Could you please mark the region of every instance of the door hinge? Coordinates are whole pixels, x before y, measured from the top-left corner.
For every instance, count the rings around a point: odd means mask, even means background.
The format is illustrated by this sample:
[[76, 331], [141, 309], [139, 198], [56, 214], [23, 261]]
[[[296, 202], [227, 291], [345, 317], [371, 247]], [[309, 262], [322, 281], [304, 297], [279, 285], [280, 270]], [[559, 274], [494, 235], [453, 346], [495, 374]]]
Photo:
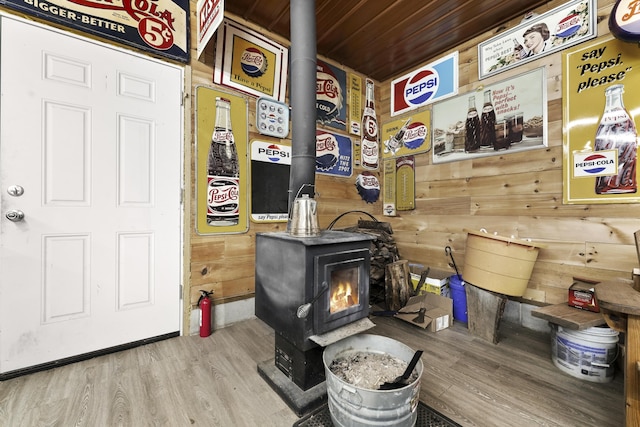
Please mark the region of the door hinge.
[[179, 285], [179, 294], [180, 292], [179, 296], [181, 302], [183, 299], [183, 285]]

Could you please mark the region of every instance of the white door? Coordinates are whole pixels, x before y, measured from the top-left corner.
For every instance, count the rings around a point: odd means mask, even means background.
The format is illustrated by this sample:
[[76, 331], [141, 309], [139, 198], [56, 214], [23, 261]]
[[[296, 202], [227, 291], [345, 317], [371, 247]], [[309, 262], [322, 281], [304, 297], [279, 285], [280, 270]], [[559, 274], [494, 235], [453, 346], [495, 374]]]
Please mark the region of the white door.
[[25, 21], [2, 16], [0, 26], [0, 374], [90, 352], [180, 331], [181, 210], [183, 117], [181, 98], [184, 79], [182, 69]]

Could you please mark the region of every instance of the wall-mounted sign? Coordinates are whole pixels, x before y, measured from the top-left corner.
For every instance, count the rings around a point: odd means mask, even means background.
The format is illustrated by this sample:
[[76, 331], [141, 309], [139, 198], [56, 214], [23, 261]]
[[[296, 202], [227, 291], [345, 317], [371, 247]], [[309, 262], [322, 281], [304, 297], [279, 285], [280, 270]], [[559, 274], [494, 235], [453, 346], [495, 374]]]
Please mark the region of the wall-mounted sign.
[[197, 86], [195, 91], [196, 109], [196, 184], [196, 216], [195, 221], [196, 231], [199, 235], [247, 232], [248, 228], [248, 198], [247, 194], [248, 180], [247, 160], [248, 138], [248, 100], [242, 97], [203, 86]]
[[502, 32], [497, 36], [478, 45], [478, 65], [479, 79], [507, 70], [577, 44], [596, 36], [596, 25], [597, 13], [596, 0], [573, 0], [544, 14], [524, 20], [520, 25]]
[[604, 39], [599, 39], [567, 51], [563, 58], [563, 109], [564, 169], [563, 202], [568, 204], [631, 203], [640, 202], [637, 186], [638, 178], [637, 158], [638, 140], [637, 125], [640, 121], [640, 95], [636, 89], [640, 84], [640, 61], [637, 44], [627, 43], [610, 36]]
[[349, 72], [348, 79], [348, 90], [350, 102], [349, 103], [349, 133], [355, 135], [361, 135], [362, 102], [362, 79], [357, 75]]
[[288, 69], [288, 49], [281, 45], [235, 22], [225, 19], [217, 32], [216, 57], [213, 79], [214, 83], [220, 84], [248, 94], [257, 97], [265, 95], [276, 99], [281, 102], [285, 101], [286, 80]]
[[0, 4], [43, 19], [58, 23], [64, 26], [153, 53], [157, 55], [186, 63], [189, 59], [189, 0], [166, 0], [148, 1], [114, 0], [110, 1], [88, 0], [50, 0], [44, 1], [0, 0]]
[[637, 0], [617, 0], [610, 15], [608, 23], [611, 33], [617, 38], [624, 41], [632, 42], [636, 42], [640, 41], [640, 6]]
[[547, 96], [545, 67], [542, 67], [503, 81], [484, 86], [482, 91], [471, 92], [434, 104], [432, 114], [433, 164], [515, 152], [547, 147]]
[[413, 72], [391, 81], [391, 117], [421, 107], [457, 94], [458, 88], [458, 53], [457, 51], [436, 61], [426, 65]]
[[288, 220], [288, 193], [291, 159], [291, 146], [262, 141], [254, 140], [251, 144], [251, 220], [255, 222], [280, 222]]
[[410, 115], [406, 117], [383, 124], [381, 133], [382, 147], [382, 158], [399, 157], [428, 152], [431, 148], [431, 110], [424, 110]]
[[197, 57], [199, 58], [215, 32], [222, 22], [224, 17], [224, 0], [198, 0], [196, 5], [197, 27]]
[[345, 177], [350, 177], [352, 174], [352, 144], [351, 139], [345, 136], [328, 132], [321, 130], [316, 130], [316, 172], [324, 174]]
[[341, 130], [346, 130], [346, 72], [332, 65], [326, 63], [318, 59], [317, 64], [316, 103], [317, 116], [316, 119], [317, 123], [335, 128]]
[[383, 216], [396, 216], [398, 211], [406, 211], [415, 209], [415, 157], [411, 155], [410, 156], [391, 158], [387, 158], [383, 160]]

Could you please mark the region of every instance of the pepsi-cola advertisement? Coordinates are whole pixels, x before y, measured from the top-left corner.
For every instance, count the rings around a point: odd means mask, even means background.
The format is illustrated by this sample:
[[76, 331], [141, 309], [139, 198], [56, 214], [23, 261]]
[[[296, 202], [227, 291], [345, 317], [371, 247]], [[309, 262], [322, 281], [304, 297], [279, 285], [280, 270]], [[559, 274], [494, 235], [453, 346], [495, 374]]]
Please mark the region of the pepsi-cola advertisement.
[[455, 95], [458, 91], [458, 53], [457, 51], [438, 60], [424, 66], [391, 82], [391, 117], [431, 104], [435, 102]]
[[523, 20], [521, 24], [515, 27], [501, 32], [496, 36], [478, 45], [478, 70], [480, 79], [496, 74], [570, 47], [596, 36], [597, 9], [595, 0], [573, 0], [542, 15], [534, 15]]
[[481, 91], [476, 90], [436, 103], [432, 109], [432, 159], [434, 164], [497, 155], [504, 155], [526, 150], [546, 148], [548, 139], [547, 118], [547, 102], [546, 69], [542, 67], [490, 85], [484, 85]]
[[345, 136], [321, 130], [316, 130], [316, 172], [324, 174], [342, 177], [350, 177], [353, 171], [352, 168], [353, 163], [352, 154], [352, 143], [351, 139]]
[[341, 130], [346, 130], [346, 72], [336, 67], [318, 59], [317, 64], [316, 103], [317, 116], [316, 120], [319, 124], [332, 127]]
[[640, 199], [637, 174], [638, 126], [640, 122], [640, 95], [637, 90], [640, 83], [640, 60], [637, 43], [630, 43], [609, 36], [580, 45], [567, 51], [563, 63], [564, 68], [563, 93], [564, 108], [563, 112], [564, 168], [563, 202], [569, 204], [639, 203]]
[[264, 36], [233, 21], [225, 19], [217, 32], [216, 56], [213, 79], [214, 83], [223, 85], [256, 97], [268, 96], [281, 102], [285, 102], [286, 82], [288, 71], [288, 49]]
[[248, 129], [248, 103], [245, 98], [229, 93], [203, 86], [197, 86], [195, 92], [196, 177], [195, 181], [196, 193], [196, 216], [195, 221], [196, 231], [199, 235], [242, 233], [248, 231], [248, 199], [247, 192], [249, 172], [247, 165]]
[[423, 110], [383, 124], [381, 134], [382, 158], [399, 157], [428, 152], [431, 148], [431, 110]]
[[288, 218], [288, 192], [291, 160], [291, 147], [278, 143], [255, 140], [251, 142], [251, 217], [252, 222], [286, 222]]

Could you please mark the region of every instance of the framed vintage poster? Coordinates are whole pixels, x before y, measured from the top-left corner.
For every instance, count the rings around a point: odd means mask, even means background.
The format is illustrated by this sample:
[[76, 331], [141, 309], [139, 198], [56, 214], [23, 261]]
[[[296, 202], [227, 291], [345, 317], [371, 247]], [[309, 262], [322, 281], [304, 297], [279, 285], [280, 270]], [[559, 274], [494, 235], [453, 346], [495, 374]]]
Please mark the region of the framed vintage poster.
[[281, 45], [233, 21], [225, 19], [217, 32], [216, 55], [213, 82], [258, 97], [266, 95], [281, 102], [285, 102], [286, 81], [288, 70], [288, 49]]
[[505, 30], [498, 35], [478, 45], [478, 74], [481, 79], [521, 65], [595, 37], [597, 30], [596, 26], [597, 10], [596, 0], [573, 0], [546, 13], [526, 19], [519, 25], [511, 29]]
[[249, 174], [247, 165], [248, 135], [248, 102], [246, 98], [203, 86], [196, 86], [195, 94], [196, 177], [195, 181], [196, 203], [195, 228], [198, 235], [241, 233], [248, 231], [248, 198], [247, 191]]
[[637, 43], [624, 42], [610, 36], [575, 48], [566, 52], [563, 58], [563, 117], [564, 169], [563, 203], [572, 204], [639, 203], [640, 199], [637, 188], [637, 169], [636, 164], [638, 140], [636, 124], [640, 121], [640, 94], [636, 89], [640, 84], [640, 60]]
[[482, 90], [468, 93], [434, 104], [432, 114], [433, 164], [508, 153], [547, 147], [547, 93], [545, 68], [541, 67], [495, 84], [483, 86]]

